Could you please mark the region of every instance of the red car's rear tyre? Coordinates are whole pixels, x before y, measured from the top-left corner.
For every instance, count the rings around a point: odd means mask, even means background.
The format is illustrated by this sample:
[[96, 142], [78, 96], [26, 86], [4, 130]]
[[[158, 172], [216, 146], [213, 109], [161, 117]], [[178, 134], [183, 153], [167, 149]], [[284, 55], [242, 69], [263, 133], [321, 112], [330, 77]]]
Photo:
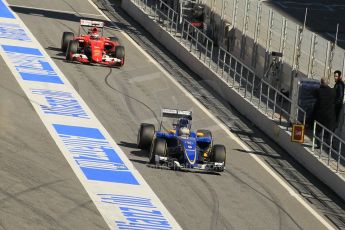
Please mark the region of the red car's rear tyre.
[[70, 41], [74, 39], [74, 33], [70, 32], [64, 32], [62, 36], [61, 45], [61, 50], [64, 52], [66, 52], [67, 49]]
[[115, 49], [115, 57], [118, 59], [124, 59], [125, 55], [125, 50], [123, 46], [116, 46]]

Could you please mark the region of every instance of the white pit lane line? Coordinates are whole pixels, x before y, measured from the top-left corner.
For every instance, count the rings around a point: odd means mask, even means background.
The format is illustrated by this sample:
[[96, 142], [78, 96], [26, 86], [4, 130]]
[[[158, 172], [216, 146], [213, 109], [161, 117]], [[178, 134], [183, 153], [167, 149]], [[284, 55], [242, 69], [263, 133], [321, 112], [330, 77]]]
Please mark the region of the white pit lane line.
[[[145, 51], [128, 35], [123, 31], [118, 28], [120, 33], [124, 36], [153, 63], [161, 70], [164, 75], [168, 78], [188, 97], [192, 100], [195, 105], [196, 105], [215, 122], [227, 133], [229, 137], [241, 146], [244, 150], [248, 151], [249, 155], [261, 166], [283, 187], [288, 191], [291, 196], [292, 196], [305, 208], [321, 223], [328, 229], [335, 229], [332, 225], [316, 211], [287, 183], [276, 173], [262, 160], [256, 155], [252, 153], [250, 148], [236, 136], [232, 132], [228, 130], [226, 126], [219, 120], [210, 112], [208, 111], [206, 107], [202, 105], [199, 101], [195, 99], [191, 93], [190, 93], [181, 85], [152, 57]], [[96, 6], [92, 0], [88, 0], [90, 4], [94, 6], [98, 11], [101, 14], [110, 22], [116, 27], [116, 25]]]
[[[109, 134], [60, 70], [24, 23], [9, 7], [5, 0], [0, 0], [0, 54], [23, 90], [45, 126], [100, 213], [110, 229], [161, 229], [165, 230], [176, 229], [182, 229], [143, 178]], [[64, 101], [64, 105], [56, 106], [59, 102]]]

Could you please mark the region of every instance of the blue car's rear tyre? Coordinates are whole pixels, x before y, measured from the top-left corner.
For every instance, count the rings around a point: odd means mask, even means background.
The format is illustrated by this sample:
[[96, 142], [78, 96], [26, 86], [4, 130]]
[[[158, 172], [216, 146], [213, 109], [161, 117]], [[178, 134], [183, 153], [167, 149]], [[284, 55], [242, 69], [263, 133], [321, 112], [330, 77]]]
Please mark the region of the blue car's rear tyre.
[[155, 163], [155, 156], [158, 155], [156, 156], [166, 157], [167, 155], [167, 144], [165, 139], [160, 138], [156, 138], [152, 143], [149, 156], [149, 162], [151, 163]]
[[137, 144], [138, 148], [143, 149], [149, 149], [153, 139], [155, 131], [155, 128], [153, 124], [150, 124], [142, 123], [140, 126], [137, 137]]

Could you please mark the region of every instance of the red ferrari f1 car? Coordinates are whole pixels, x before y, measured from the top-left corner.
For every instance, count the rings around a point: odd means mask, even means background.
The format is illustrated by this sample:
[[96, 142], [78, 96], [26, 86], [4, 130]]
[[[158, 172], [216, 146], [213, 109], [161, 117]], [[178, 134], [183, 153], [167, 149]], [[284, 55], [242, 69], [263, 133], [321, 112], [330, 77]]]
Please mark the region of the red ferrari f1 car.
[[[124, 65], [125, 59], [125, 52], [124, 47], [120, 45], [118, 37], [103, 37], [103, 33], [104, 23], [99, 21], [95, 21], [85, 20], [80, 20], [79, 35], [75, 36], [73, 32], [64, 32], [62, 38], [61, 45], [61, 49], [66, 55], [66, 60], [71, 61], [76, 61], [82, 63], [89, 63], [87, 64], [96, 63], [102, 65], [111, 66], [115, 66], [120, 67]], [[85, 34], [81, 34], [84, 30]]]

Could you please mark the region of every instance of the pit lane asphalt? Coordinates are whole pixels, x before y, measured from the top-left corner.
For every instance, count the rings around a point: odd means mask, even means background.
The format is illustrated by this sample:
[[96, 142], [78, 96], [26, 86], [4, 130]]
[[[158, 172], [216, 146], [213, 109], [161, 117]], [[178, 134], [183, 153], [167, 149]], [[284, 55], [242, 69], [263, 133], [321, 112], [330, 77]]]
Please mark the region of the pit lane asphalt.
[[[319, 222], [260, 166], [235, 142], [182, 93], [158, 68], [131, 43], [116, 30], [108, 30], [106, 34], [119, 36], [126, 48], [126, 65], [121, 69], [111, 69], [104, 67], [66, 63], [59, 49], [62, 32], [70, 30], [77, 32], [79, 18], [73, 14], [52, 12], [46, 10], [36, 11], [23, 9], [19, 15], [73, 85], [115, 140], [122, 148], [164, 204], [184, 229], [325, 229]], [[107, 229], [105, 224], [49, 135], [43, 126], [20, 88], [1, 60], [2, 77], [0, 81], [2, 110], [3, 116], [1, 124], [1, 155], [0, 172], [2, 176], [0, 183], [2, 201], [0, 205], [0, 224], [5, 229]], [[150, 168], [146, 166], [147, 159], [145, 152], [138, 150], [135, 146], [137, 130], [140, 122], [152, 122], [158, 125], [155, 116], [159, 116], [161, 107], [174, 107], [184, 109], [193, 109], [193, 128], [208, 128], [212, 130], [216, 143], [225, 144], [228, 151], [227, 171], [221, 175], [213, 175], [177, 172]], [[88, 14], [99, 14], [86, 0], [70, 1], [50, 0], [38, 1], [10, 0], [9, 4], [62, 11], [76, 11]], [[24, 215], [29, 212], [32, 216]]]
[[59, 150], [29, 101], [0, 55], [0, 65], [1, 75], [0, 86], [0, 135], [0, 229], [28, 229], [32, 230], [63, 229], [107, 229], [107, 225], [72, 170], [64, 157]]

